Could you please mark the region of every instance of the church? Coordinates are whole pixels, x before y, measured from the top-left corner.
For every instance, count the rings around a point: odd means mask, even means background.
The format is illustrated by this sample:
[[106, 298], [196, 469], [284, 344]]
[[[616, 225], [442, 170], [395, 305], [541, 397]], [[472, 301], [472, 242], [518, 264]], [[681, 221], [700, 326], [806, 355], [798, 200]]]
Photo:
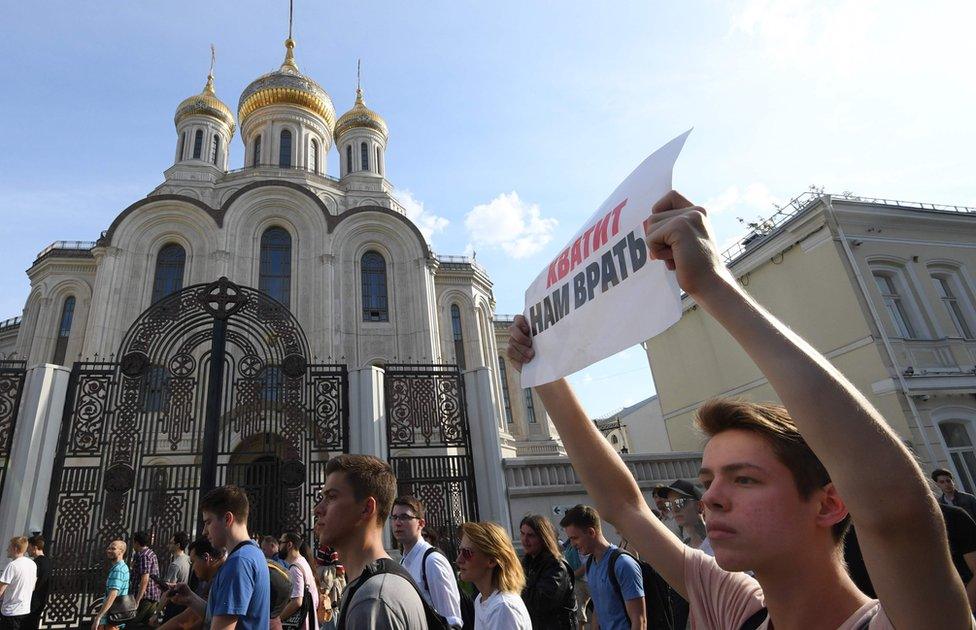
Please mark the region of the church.
[[[152, 532], [159, 552], [175, 531], [196, 531], [198, 497], [217, 484], [237, 483], [250, 494], [255, 534], [307, 529], [328, 458], [340, 452], [369, 453], [391, 462], [403, 493], [416, 494], [428, 504], [429, 524], [451, 550], [459, 523], [477, 518], [511, 522], [505, 462], [564, 453], [543, 408], [531, 390], [523, 390], [503, 355], [506, 319], [495, 315], [492, 282], [486, 270], [470, 257], [437, 255], [394, 196], [385, 154], [391, 131], [357, 86], [353, 107], [339, 117], [325, 88], [301, 72], [290, 35], [280, 67], [253, 80], [241, 93], [235, 114], [217, 93], [212, 64], [203, 89], [176, 106], [173, 163], [159, 186], [112, 217], [96, 241], [60, 241], [42, 249], [28, 271], [30, 290], [22, 316], [0, 323], [0, 531], [44, 533], [59, 561], [47, 622], [55, 628], [80, 616], [100, 588], [87, 568], [97, 565], [105, 541], [142, 529]], [[236, 134], [244, 145], [244, 164], [234, 169], [228, 158]], [[331, 156], [338, 161], [339, 178], [327, 174]]]

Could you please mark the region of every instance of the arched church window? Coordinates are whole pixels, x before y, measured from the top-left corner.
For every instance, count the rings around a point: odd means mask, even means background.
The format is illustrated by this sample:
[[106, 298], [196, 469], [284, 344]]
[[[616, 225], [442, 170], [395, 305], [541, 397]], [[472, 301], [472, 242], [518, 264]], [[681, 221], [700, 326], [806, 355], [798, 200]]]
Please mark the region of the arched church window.
[[59, 365], [64, 364], [68, 341], [69, 340], [76, 300], [74, 296], [68, 296], [64, 301], [61, 314], [55, 348], [54, 356], [52, 362]]
[[367, 143], [363, 142], [361, 144], [361, 170], [369, 170], [369, 156], [368, 147]]
[[310, 164], [311, 170], [315, 173], [319, 173], [319, 146], [317, 140], [313, 138], [311, 141], [311, 157]]
[[531, 388], [527, 388], [523, 390], [524, 394], [527, 419], [528, 423], [533, 424], [537, 422], [536, 414], [534, 406], [534, 401]]
[[288, 231], [280, 227], [271, 227], [266, 230], [261, 238], [260, 255], [259, 290], [286, 306], [290, 305], [291, 247], [293, 242]]
[[292, 150], [292, 134], [290, 130], [286, 129], [281, 131], [279, 149], [279, 166], [283, 168], [289, 168], [292, 164], [291, 156]]
[[513, 420], [510, 396], [509, 387], [507, 377], [507, 370], [505, 358], [498, 356], [499, 374], [503, 396], [505, 416], [508, 424], [512, 424]]
[[252, 166], [259, 166], [261, 162], [261, 142], [262, 138], [259, 134], [255, 139], [253, 145], [253, 151]]
[[211, 147], [211, 153], [210, 160], [212, 164], [217, 165], [218, 161], [219, 150], [220, 144], [220, 138], [218, 134], [214, 134]]
[[378, 145], [376, 148], [376, 163], [377, 173], [381, 175], [383, 174], [383, 171], [381, 159], [381, 150]]
[[457, 304], [452, 304], [451, 309], [451, 314], [453, 338], [456, 362], [460, 370], [466, 370], [465, 361], [463, 337], [460, 309]]
[[166, 245], [159, 250], [156, 261], [151, 304], [173, 293], [182, 289], [186, 254], [184, 248], [178, 244], [172, 243]]
[[386, 270], [385, 260], [382, 255], [374, 251], [369, 251], [364, 254], [361, 260], [362, 290], [363, 296], [363, 321], [389, 321]]
[[192, 159], [201, 159], [203, 142], [203, 131], [198, 129], [195, 133], [193, 152]]
[[177, 157], [177, 161], [180, 161], [184, 159], [185, 151], [186, 137], [186, 133], [185, 131], [181, 133], [181, 138], [179, 148], [179, 152]]
[[352, 155], [352, 149], [351, 145], [347, 145], [346, 150], [346, 174], [353, 172]]

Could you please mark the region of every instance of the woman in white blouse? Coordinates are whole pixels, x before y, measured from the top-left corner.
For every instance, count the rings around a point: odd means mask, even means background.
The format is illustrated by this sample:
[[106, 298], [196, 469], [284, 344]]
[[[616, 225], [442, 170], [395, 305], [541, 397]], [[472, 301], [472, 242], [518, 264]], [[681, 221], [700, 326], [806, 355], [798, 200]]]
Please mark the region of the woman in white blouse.
[[528, 612], [521, 597], [525, 582], [524, 572], [507, 532], [498, 525], [490, 522], [469, 522], [460, 526], [461, 541], [457, 561], [461, 579], [473, 583], [479, 592], [475, 600], [475, 630], [531, 630], [532, 626]]

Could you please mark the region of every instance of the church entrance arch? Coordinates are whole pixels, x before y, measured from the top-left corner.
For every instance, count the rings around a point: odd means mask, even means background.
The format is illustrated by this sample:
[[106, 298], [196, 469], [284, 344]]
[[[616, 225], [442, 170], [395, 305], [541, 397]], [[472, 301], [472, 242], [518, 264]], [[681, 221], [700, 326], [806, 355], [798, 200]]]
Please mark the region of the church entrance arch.
[[324, 467], [331, 455], [348, 451], [348, 381], [345, 365], [312, 364], [305, 333], [288, 308], [262, 293], [223, 278], [213, 283], [188, 287], [155, 303], [136, 320], [121, 343], [117, 361], [80, 362], [72, 366], [44, 530], [55, 563], [50, 600], [44, 619], [45, 627], [74, 627], [104, 590], [103, 551], [113, 538], [128, 540], [134, 531], [147, 530], [162, 565], [168, 561], [167, 543], [174, 533], [199, 531], [198, 501], [208, 490], [226, 483], [239, 483], [251, 498], [251, 533], [276, 535], [289, 530], [309, 533], [316, 490], [324, 483]]

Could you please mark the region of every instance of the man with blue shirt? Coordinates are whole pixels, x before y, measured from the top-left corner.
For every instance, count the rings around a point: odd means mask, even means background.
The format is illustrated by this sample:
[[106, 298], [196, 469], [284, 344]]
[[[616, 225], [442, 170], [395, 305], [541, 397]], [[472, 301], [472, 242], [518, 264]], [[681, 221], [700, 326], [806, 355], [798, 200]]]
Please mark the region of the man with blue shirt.
[[130, 575], [129, 567], [123, 560], [127, 548], [126, 543], [120, 540], [114, 540], [107, 547], [105, 552], [110, 568], [106, 584], [105, 598], [101, 607], [96, 613], [91, 626], [92, 630], [99, 630], [100, 626], [107, 630], [113, 630], [120, 627], [116, 624], [106, 621], [106, 615], [118, 597], [128, 595], [129, 591]]
[[584, 505], [577, 505], [567, 511], [560, 523], [570, 541], [580, 552], [591, 556], [586, 571], [586, 578], [594, 608], [595, 624], [602, 630], [644, 630], [646, 626], [646, 616], [643, 583], [640, 566], [631, 556], [621, 553], [614, 564], [614, 574], [619, 585], [619, 595], [608, 574], [612, 552], [618, 547], [609, 543], [603, 535], [600, 516], [594, 508]]
[[190, 607], [204, 620], [204, 627], [213, 630], [237, 629], [242, 630], [264, 630], [269, 627], [270, 613], [270, 583], [268, 565], [263, 553], [256, 543], [250, 539], [247, 529], [249, 505], [245, 492], [237, 486], [227, 485], [213, 490], [202, 499], [200, 505], [204, 523], [204, 534], [214, 547], [226, 550], [227, 557], [213, 578], [208, 599], [204, 600], [191, 592], [185, 583], [174, 587], [170, 593], [171, 600], [178, 604]]

